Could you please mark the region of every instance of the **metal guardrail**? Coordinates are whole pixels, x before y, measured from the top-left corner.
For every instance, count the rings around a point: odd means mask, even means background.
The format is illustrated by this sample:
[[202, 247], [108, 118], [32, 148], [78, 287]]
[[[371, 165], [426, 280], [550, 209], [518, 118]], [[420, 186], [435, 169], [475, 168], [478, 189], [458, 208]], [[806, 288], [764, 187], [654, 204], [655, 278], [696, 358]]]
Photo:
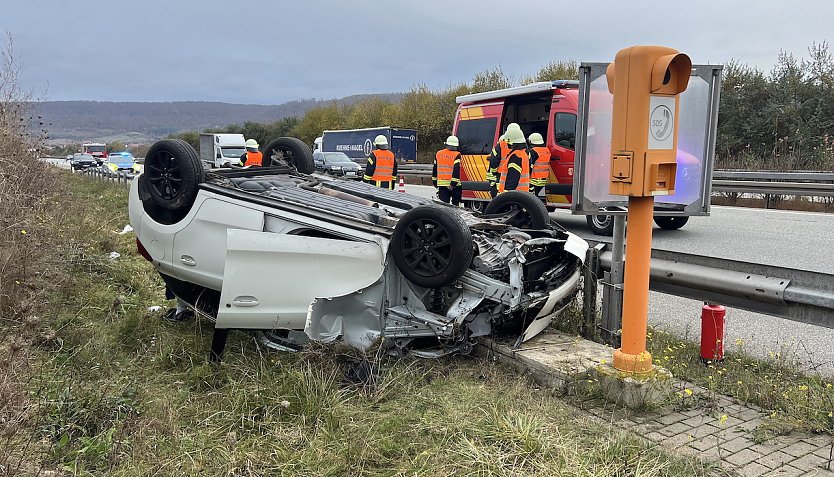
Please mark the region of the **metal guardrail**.
[[128, 186], [135, 176], [137, 175], [123, 171], [112, 171], [99, 168], [90, 168], [80, 171], [82, 174], [90, 176], [97, 180], [106, 181], [111, 181]]
[[[659, 292], [708, 302], [721, 304], [813, 325], [834, 328], [834, 274], [829, 274], [678, 252], [654, 249], [652, 253], [650, 277], [650, 289]], [[603, 276], [602, 272], [611, 270], [612, 253], [610, 244], [600, 243], [590, 248], [589, 254], [598, 256], [589, 262], [596, 265], [594, 272], [598, 278]], [[603, 286], [616, 286], [604, 282]]]
[[[712, 191], [716, 192], [761, 194], [766, 195], [792, 195], [818, 197], [834, 197], [834, 173], [826, 172], [801, 171], [795, 172], [761, 171], [736, 171], [718, 170], [713, 173]], [[404, 164], [399, 167], [399, 173], [406, 176], [426, 177], [430, 176], [432, 168], [431, 164]], [[488, 190], [485, 184], [475, 181], [467, 181], [463, 184], [465, 190]]]
[[[834, 173], [826, 172], [801, 171], [793, 172], [763, 171], [736, 171], [718, 170], [713, 173], [712, 192], [761, 194], [768, 197], [772, 195], [790, 195], [816, 197], [834, 197]], [[419, 177], [431, 177], [432, 164], [401, 164], [397, 170], [401, 175]], [[480, 181], [464, 181], [463, 186], [465, 190], [484, 191], [490, 190], [487, 183]], [[554, 193], [566, 193], [562, 190], [555, 191], [548, 191]], [[119, 177], [109, 177], [117, 182]], [[131, 180], [131, 176], [125, 180]]]

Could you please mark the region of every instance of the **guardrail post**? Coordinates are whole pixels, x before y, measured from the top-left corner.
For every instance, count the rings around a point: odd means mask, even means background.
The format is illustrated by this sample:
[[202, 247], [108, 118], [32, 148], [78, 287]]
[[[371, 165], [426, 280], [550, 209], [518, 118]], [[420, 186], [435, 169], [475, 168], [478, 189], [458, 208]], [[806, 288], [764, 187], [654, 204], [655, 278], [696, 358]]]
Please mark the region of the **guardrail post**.
[[599, 244], [594, 247], [588, 249], [585, 264], [583, 268], [583, 318], [580, 328], [580, 335], [587, 339], [594, 340], [598, 337], [597, 330], [597, 311], [598, 281], [600, 269], [600, 255], [605, 246], [604, 244]]
[[619, 348], [621, 344], [622, 308], [624, 272], [625, 215], [615, 215], [613, 235], [611, 271], [604, 273], [604, 281], [602, 313], [602, 322], [600, 328], [601, 336], [604, 342], [615, 348]]
[[768, 209], [770, 208], [771, 202], [771, 194], [765, 194], [765, 208]]

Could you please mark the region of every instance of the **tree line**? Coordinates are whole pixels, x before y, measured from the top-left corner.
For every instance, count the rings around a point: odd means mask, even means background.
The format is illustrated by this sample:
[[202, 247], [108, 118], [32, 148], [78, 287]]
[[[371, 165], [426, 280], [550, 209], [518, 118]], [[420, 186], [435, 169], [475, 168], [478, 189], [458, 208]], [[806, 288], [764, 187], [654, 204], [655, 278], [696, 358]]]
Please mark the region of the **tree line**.
[[[720, 104], [716, 152], [716, 168], [732, 169], [783, 170], [834, 170], [834, 61], [827, 42], [809, 46], [807, 57], [799, 58], [790, 53], [780, 52], [774, 67], [768, 72], [733, 59], [725, 65]], [[256, 139], [262, 144], [275, 137], [289, 135], [297, 137], [309, 144], [324, 130], [391, 126], [416, 129], [419, 135], [421, 160], [428, 161], [451, 132], [456, 109], [455, 96], [515, 86], [535, 81], [578, 78], [578, 62], [571, 60], [566, 61], [556, 60], [531, 75], [513, 77], [499, 67], [479, 73], [469, 82], [434, 90], [422, 84], [414, 86], [397, 101], [372, 98], [350, 104], [333, 103], [312, 109], [301, 118], [287, 118], [268, 124], [250, 122], [208, 132], [239, 132]], [[187, 132], [176, 135], [197, 145], [197, 132]]]
[[[396, 102], [375, 97], [349, 104], [334, 101], [327, 105], [312, 109], [300, 118], [285, 118], [269, 124], [246, 122], [243, 126], [233, 125], [226, 128], [206, 131], [216, 133], [243, 133], [246, 138], [254, 138], [262, 145], [274, 138], [287, 135], [297, 137], [310, 145], [325, 130], [350, 129], [390, 126], [417, 130], [419, 139], [419, 160], [427, 161], [434, 157], [434, 153], [441, 148], [447, 136], [451, 134], [456, 106], [455, 98], [460, 95], [493, 90], [531, 82], [552, 79], [576, 79], [578, 74], [578, 62], [570, 61], [552, 61], [532, 75], [515, 78], [505, 73], [500, 66], [477, 74], [471, 82], [453, 85], [436, 91], [423, 84], [415, 85]], [[189, 131], [172, 135], [169, 137], [184, 139], [197, 147], [199, 132]]]
[[776, 63], [769, 73], [734, 60], [725, 66], [719, 113], [716, 159], [716, 167], [748, 169], [799, 170], [832, 170], [834, 166], [834, 63], [827, 42], [809, 46], [807, 58], [798, 58], [787, 52], [780, 52]]

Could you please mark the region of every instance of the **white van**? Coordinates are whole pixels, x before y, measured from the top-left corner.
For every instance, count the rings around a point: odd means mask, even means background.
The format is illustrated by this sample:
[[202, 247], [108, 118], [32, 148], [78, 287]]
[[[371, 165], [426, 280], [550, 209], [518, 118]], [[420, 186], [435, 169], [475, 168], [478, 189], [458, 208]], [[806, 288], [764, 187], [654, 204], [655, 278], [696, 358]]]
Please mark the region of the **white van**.
[[235, 134], [228, 133], [224, 134], [200, 134], [200, 160], [210, 168], [218, 168], [234, 164], [239, 164], [240, 158], [245, 152], [245, 139], [243, 134]]

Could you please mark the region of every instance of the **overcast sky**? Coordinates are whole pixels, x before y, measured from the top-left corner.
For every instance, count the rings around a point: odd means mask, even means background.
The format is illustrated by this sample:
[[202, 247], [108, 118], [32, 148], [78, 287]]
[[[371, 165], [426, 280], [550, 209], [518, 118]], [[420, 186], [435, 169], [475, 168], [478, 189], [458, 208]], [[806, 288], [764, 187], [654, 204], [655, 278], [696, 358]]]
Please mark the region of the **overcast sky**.
[[611, 61], [618, 49], [635, 44], [656, 44], [674, 47], [689, 54], [694, 63], [723, 63], [734, 58], [769, 71], [781, 48], [802, 57], [811, 43], [833, 39], [834, 2], [823, 0], [776, 1], [688, 0], [645, 1], [471, 0], [349, 1], [299, 0], [295, 1], [139, 0], [0, 0], [0, 30], [13, 34], [16, 52], [23, 58], [25, 84], [36, 91], [45, 91], [47, 100], [75, 100], [154, 101], [199, 100], [270, 104], [305, 98], [337, 98], [352, 94], [403, 91], [420, 82], [436, 88], [470, 80], [476, 72], [499, 65], [513, 77], [531, 73], [552, 60]]

